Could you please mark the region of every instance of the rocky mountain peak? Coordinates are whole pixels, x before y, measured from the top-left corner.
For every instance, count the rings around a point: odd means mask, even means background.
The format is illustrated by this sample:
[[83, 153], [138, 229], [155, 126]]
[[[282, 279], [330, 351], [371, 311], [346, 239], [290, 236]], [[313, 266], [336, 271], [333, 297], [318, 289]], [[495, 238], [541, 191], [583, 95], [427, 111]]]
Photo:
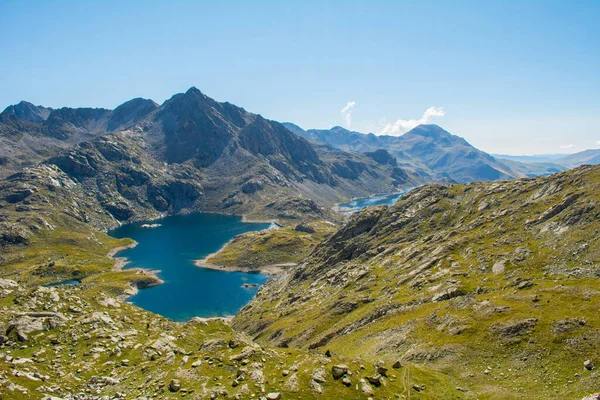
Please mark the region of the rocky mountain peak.
[[52, 111], [52, 109], [41, 106], [37, 106], [29, 102], [25, 101], [22, 101], [17, 104], [7, 107], [2, 113], [5, 117], [11, 115], [12, 115], [19, 119], [30, 122], [42, 122], [46, 120]]
[[435, 124], [421, 124], [416, 127], [405, 133], [405, 135], [417, 135], [434, 139], [438, 139], [446, 137], [454, 136], [454, 135]]
[[151, 99], [135, 98], [124, 103], [114, 109], [107, 124], [107, 129], [112, 132], [120, 126], [134, 124], [139, 120], [157, 109], [160, 106]]

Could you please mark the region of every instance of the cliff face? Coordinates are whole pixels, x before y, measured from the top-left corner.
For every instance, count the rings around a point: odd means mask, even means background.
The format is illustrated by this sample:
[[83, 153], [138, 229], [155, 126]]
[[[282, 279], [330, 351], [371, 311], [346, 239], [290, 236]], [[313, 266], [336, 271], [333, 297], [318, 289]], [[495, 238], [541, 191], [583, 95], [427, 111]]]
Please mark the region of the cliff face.
[[296, 347], [390, 361], [398, 357], [408, 362], [421, 364], [464, 380], [466, 387], [483, 396], [494, 398], [578, 398], [600, 389], [596, 374], [582, 371], [583, 362], [599, 352], [600, 321], [596, 308], [600, 301], [599, 265], [600, 167], [584, 167], [545, 178], [453, 186], [425, 186], [408, 193], [394, 205], [368, 208], [353, 215], [347, 224], [319, 245], [307, 259], [282, 279], [270, 281], [235, 319], [233, 326], [246, 331], [262, 344]]

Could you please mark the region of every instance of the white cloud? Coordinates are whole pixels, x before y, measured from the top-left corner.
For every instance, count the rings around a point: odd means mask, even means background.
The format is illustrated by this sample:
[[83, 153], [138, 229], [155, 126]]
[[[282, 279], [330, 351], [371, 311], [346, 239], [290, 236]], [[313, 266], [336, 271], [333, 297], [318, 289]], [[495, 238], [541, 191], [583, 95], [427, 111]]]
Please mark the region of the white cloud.
[[352, 120], [352, 113], [353, 109], [356, 105], [356, 101], [349, 101], [346, 106], [341, 109], [341, 113], [343, 116], [346, 123], [346, 128], [350, 128]]
[[598, 140], [597, 142], [596, 140], [596, 145], [599, 145], [600, 147], [600, 140]]
[[387, 123], [380, 132], [379, 134], [384, 135], [401, 135], [419, 125], [428, 123], [434, 118], [438, 117], [442, 117], [446, 114], [442, 107], [429, 107], [423, 114], [420, 119], [407, 119], [409, 120], [399, 119], [392, 123]]
[[564, 150], [576, 148], [574, 144], [568, 144], [566, 145], [560, 146], [561, 149], [566, 149]]

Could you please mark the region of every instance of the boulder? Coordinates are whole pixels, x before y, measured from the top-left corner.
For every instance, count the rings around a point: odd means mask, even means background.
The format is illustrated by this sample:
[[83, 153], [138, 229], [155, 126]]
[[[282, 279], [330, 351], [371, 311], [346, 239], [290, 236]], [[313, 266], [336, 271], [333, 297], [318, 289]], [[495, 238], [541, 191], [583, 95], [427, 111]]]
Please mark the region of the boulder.
[[181, 389], [181, 385], [179, 380], [177, 379], [172, 379], [169, 384], [169, 390], [172, 392], [177, 392]]
[[310, 385], [311, 390], [315, 392], [316, 393], [321, 394], [323, 393], [323, 389], [320, 383], [317, 382], [313, 380], [311, 380]]
[[223, 347], [226, 347], [228, 344], [226, 340], [219, 338], [213, 338], [215, 339], [211, 339], [207, 340], [201, 344], [200, 349], [202, 351], [207, 352], [211, 352]]
[[332, 374], [334, 378], [334, 379], [338, 379], [342, 377], [348, 372], [349, 368], [347, 365], [341, 364], [337, 364], [332, 367]]
[[323, 383], [326, 382], [326, 377], [325, 379], [326, 374], [325, 370], [323, 368], [319, 368], [319, 369], [314, 370], [311, 376], [312, 380], [319, 383]]
[[255, 353], [255, 349], [254, 348], [250, 346], [245, 346], [239, 354], [229, 357], [230, 361], [238, 361], [252, 357]]
[[259, 369], [255, 369], [251, 371], [250, 370], [249, 376], [251, 380], [258, 384], [263, 384], [265, 380], [263, 371]]
[[374, 375], [365, 377], [368, 381], [368, 382], [377, 387], [381, 386], [382, 382], [382, 377], [379, 373]]
[[499, 274], [504, 272], [505, 270], [506, 261], [504, 260], [500, 260], [495, 263], [492, 268], [492, 272], [495, 274]]
[[364, 394], [368, 395], [372, 395], [374, 392], [374, 391], [371, 385], [369, 385], [365, 379], [360, 379], [360, 384], [361, 390]]
[[590, 371], [594, 369], [595, 368], [594, 364], [592, 360], [586, 360], [583, 364], [583, 365], [586, 370], [590, 370]]
[[295, 227], [295, 231], [300, 232], [308, 233], [310, 234], [315, 233], [315, 230], [311, 227], [307, 225], [303, 224], [297, 224]]

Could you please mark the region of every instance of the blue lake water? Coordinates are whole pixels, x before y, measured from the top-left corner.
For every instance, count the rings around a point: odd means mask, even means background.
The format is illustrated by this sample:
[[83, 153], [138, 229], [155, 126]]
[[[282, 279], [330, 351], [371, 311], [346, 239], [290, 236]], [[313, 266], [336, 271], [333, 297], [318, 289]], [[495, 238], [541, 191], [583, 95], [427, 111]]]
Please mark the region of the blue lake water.
[[374, 206], [381, 205], [385, 204], [389, 206], [394, 204], [403, 194], [407, 193], [410, 189], [397, 193], [377, 195], [371, 196], [369, 197], [353, 199], [354, 200], [344, 203], [340, 203], [338, 206], [340, 211], [346, 213], [350, 213], [358, 211], [363, 208], [370, 206]]
[[143, 223], [126, 224], [107, 233], [115, 238], [131, 238], [139, 242], [136, 247], [118, 252], [117, 257], [126, 257], [129, 262], [124, 269], [138, 267], [161, 271], [157, 275], [166, 283], [142, 290], [128, 300], [140, 307], [177, 321], [186, 321], [195, 316], [206, 317], [232, 316], [251, 300], [257, 291], [257, 287], [243, 288], [244, 283], [260, 285], [269, 278], [265, 275], [209, 270], [196, 267], [193, 262], [218, 250], [228, 241], [236, 235], [246, 232], [266, 229], [271, 225], [267, 223], [243, 223], [240, 217], [203, 213], [167, 217], [153, 222], [161, 225], [154, 228], [142, 228]]

